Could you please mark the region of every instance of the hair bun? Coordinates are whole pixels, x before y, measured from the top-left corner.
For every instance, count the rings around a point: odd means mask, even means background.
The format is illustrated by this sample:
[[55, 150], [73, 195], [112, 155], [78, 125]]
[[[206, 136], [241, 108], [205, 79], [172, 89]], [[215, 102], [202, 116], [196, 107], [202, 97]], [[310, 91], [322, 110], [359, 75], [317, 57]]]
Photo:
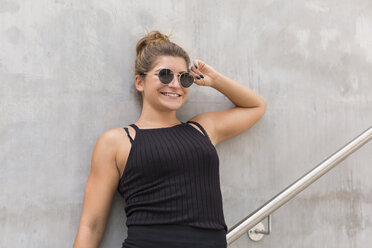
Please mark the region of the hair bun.
[[160, 31], [156, 30], [149, 32], [145, 37], [144, 37], [140, 40], [139, 40], [137, 44], [136, 49], [137, 57], [145, 47], [151, 43], [166, 42], [170, 42], [170, 38], [169, 40], [170, 34], [169, 36], [161, 33]]

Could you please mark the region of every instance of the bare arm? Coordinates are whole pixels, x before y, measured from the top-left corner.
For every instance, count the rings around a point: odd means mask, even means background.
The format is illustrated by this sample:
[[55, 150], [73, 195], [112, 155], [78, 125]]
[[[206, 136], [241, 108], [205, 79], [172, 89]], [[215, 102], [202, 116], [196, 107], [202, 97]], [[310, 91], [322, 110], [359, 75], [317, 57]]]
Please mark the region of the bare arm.
[[77, 235], [74, 244], [74, 248], [98, 248], [105, 230], [107, 221], [112, 203], [113, 197], [118, 184], [119, 176], [116, 164], [116, 138], [114, 129], [107, 131], [101, 135], [96, 144], [93, 151], [91, 163], [91, 168], [89, 176], [85, 186], [84, 199], [81, 217]]
[[199, 65], [197, 70], [194, 65], [192, 69], [194, 76], [203, 74], [204, 78], [196, 81], [197, 84], [201, 86], [209, 86], [219, 91], [231, 100], [236, 106], [230, 109], [220, 111], [203, 113], [192, 118], [191, 120], [197, 121], [204, 125], [208, 132], [212, 142], [215, 145], [220, 142], [238, 135], [253, 126], [264, 115], [266, 108], [266, 103], [264, 99], [248, 87], [233, 80], [217, 72], [210, 66], [199, 60], [195, 60], [194, 64]]

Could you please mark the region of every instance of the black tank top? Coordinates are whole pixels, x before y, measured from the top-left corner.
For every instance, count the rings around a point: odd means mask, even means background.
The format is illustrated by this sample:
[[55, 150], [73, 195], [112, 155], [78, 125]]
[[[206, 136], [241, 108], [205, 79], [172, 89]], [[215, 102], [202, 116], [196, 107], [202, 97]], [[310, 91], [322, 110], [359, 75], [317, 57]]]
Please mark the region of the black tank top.
[[[183, 122], [174, 126], [162, 128], [140, 129], [134, 124], [130, 125], [137, 131], [133, 141], [126, 127], [125, 129], [132, 144], [124, 171], [117, 189], [125, 200], [126, 225], [177, 224], [212, 229], [223, 229], [227, 232], [223, 211], [222, 197], [220, 188], [219, 165], [219, 160], [217, 152], [205, 130], [199, 123], [193, 121]], [[200, 128], [203, 134], [194, 127], [187, 123], [193, 123]]]

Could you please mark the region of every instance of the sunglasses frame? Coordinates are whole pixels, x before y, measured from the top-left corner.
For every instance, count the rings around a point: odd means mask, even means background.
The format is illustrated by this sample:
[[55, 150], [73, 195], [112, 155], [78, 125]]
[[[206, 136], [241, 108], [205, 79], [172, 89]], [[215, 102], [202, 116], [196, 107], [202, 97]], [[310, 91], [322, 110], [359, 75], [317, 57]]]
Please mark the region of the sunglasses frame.
[[[158, 76], [160, 82], [164, 84], [168, 84], [172, 82], [174, 79], [174, 77], [175, 73], [170, 69], [166, 68], [162, 68], [159, 72], [153, 74]], [[179, 81], [181, 86], [184, 88], [189, 88], [195, 81], [195, 80], [191, 73], [187, 72], [182, 72], [177, 75], [178, 81]], [[164, 71], [165, 70], [169, 70], [173, 76], [171, 81], [167, 83], [165, 83], [162, 81], [160, 76], [158, 75], [162, 72], [160, 71]], [[181, 80], [181, 76], [185, 74], [186, 74], [190, 75], [193, 79], [193, 81], [189, 86], [185, 87], [182, 83]], [[147, 75], [150, 73], [140, 73], [140, 75]]]

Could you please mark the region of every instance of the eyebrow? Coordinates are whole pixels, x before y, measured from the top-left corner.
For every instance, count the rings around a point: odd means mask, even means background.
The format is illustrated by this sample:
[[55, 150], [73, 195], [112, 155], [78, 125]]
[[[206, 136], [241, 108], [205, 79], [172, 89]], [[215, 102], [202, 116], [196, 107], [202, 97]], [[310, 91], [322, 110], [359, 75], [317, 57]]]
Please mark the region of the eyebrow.
[[[160, 68], [154, 72], [158, 72], [163, 69], [170, 69], [168, 68]], [[183, 73], [188, 71], [181, 71], [177, 74]]]

